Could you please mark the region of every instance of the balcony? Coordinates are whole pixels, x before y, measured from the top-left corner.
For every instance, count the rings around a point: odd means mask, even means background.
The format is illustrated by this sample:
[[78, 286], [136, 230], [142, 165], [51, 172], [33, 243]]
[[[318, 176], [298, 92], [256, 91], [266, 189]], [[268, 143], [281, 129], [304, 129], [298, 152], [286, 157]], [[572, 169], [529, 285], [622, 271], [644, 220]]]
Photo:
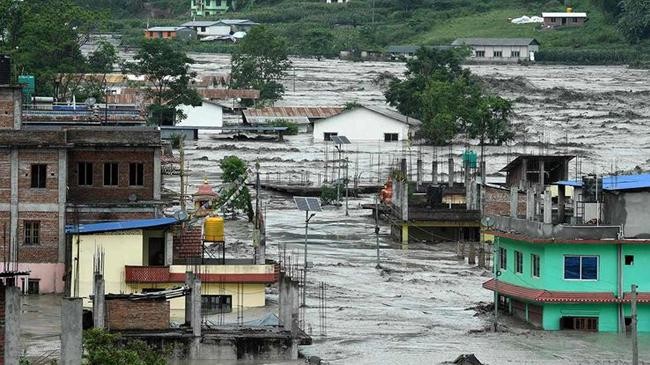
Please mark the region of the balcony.
[[[200, 265], [198, 269], [201, 281], [205, 283], [275, 283], [278, 279], [278, 267], [274, 264], [266, 264], [264, 265]], [[127, 266], [125, 268], [125, 282], [130, 284], [143, 283], [170, 283], [181, 284], [185, 282], [186, 271], [186, 265], [158, 266]]]

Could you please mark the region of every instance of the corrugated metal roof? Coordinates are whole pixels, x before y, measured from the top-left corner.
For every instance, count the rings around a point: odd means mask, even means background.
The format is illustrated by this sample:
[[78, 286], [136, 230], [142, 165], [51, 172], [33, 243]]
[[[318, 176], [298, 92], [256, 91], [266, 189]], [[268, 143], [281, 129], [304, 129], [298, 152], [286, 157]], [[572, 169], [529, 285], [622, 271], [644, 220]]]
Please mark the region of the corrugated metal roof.
[[182, 27], [208, 27], [214, 25], [218, 23], [218, 21], [192, 21], [188, 22], [181, 24]]
[[243, 113], [245, 118], [255, 118], [264, 117], [268, 118], [297, 117], [305, 117], [311, 119], [320, 119], [327, 118], [340, 113], [345, 109], [341, 107], [264, 107], [266, 108], [248, 109], [244, 110]]
[[401, 114], [395, 111], [384, 108], [377, 107], [373, 106], [364, 105], [363, 108], [367, 109], [385, 116], [389, 118], [393, 119], [412, 126], [418, 126], [422, 124], [420, 120], [410, 117]]
[[452, 42], [452, 46], [459, 46], [463, 45], [472, 46], [520, 46], [539, 45], [539, 43], [536, 39], [532, 38], [459, 38]]
[[569, 161], [576, 157], [573, 155], [521, 155], [518, 156], [499, 171], [502, 172], [507, 172], [512, 170], [520, 164], [521, 164], [523, 159], [536, 160], [543, 160], [546, 162], [560, 161], [565, 159]]
[[[614, 191], [641, 189], [646, 189], [650, 188], [650, 173], [644, 173], [646, 174], [624, 175], [614, 175], [602, 177], [603, 190]], [[578, 187], [583, 187], [583, 181], [579, 180], [565, 180], [556, 182], [555, 185], [560, 185]]]
[[552, 17], [564, 18], [567, 17], [571, 18], [582, 17], [587, 17], [587, 13], [585, 12], [543, 12], [542, 15], [543, 18]]
[[248, 19], [223, 19], [216, 22], [226, 25], [257, 25], [260, 23], [257, 23]]
[[213, 99], [231, 99], [235, 98], [250, 99], [259, 99], [260, 95], [259, 90], [247, 89], [197, 89], [197, 93], [204, 98]]
[[155, 26], [153, 27], [147, 28], [146, 31], [154, 31], [173, 32], [183, 28], [185, 27], [169, 26]]
[[172, 225], [178, 222], [175, 218], [163, 217], [165, 218], [160, 218], [135, 220], [108, 222], [74, 225], [67, 225], [65, 229], [66, 234], [87, 234], [105, 232], [119, 231], [136, 229], [140, 229], [160, 227]]

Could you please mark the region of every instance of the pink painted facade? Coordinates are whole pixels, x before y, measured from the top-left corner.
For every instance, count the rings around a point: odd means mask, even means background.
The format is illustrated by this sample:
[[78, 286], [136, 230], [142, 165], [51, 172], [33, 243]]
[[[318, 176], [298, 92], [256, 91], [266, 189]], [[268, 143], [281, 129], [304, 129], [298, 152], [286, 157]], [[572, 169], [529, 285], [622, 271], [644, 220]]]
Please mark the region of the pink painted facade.
[[[64, 293], [64, 282], [63, 280], [65, 268], [63, 263], [18, 263], [18, 271], [30, 273], [28, 277], [19, 277], [16, 284], [26, 293], [28, 289], [28, 280], [38, 280], [39, 292], [41, 294], [45, 294]], [[4, 264], [0, 262], [0, 272], [4, 271]]]

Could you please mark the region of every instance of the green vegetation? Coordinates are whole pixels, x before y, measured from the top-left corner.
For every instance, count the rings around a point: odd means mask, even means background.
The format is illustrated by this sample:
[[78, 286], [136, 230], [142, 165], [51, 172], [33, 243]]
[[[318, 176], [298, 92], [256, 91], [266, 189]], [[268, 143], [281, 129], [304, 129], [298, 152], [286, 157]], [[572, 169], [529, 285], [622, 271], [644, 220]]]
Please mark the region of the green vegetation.
[[[232, 55], [231, 66], [231, 87], [237, 89], [255, 89], [260, 90], [260, 96], [258, 103], [271, 103], [281, 98], [285, 90], [281, 82], [285, 77], [291, 63], [288, 59], [288, 53], [285, 40], [263, 26], [258, 26], [253, 28], [241, 42]], [[251, 100], [243, 100], [243, 104], [247, 106], [253, 105]]]
[[221, 195], [217, 205], [221, 205], [234, 194], [237, 194], [231, 204], [233, 208], [244, 210], [247, 214], [250, 223], [254, 217], [254, 211], [252, 206], [250, 192], [244, 181], [247, 176], [247, 166], [246, 162], [236, 156], [228, 156], [223, 158], [220, 163], [220, 167], [222, 171], [222, 180], [225, 186], [224, 191]]
[[173, 44], [159, 39], [142, 42], [141, 47], [134, 57], [135, 62], [129, 62], [124, 65], [125, 72], [131, 72], [137, 75], [146, 75], [152, 86], [147, 89], [147, 94], [153, 101], [149, 108], [151, 123], [159, 125], [168, 122], [168, 119], [177, 120], [184, 117], [177, 107], [181, 105], [191, 105], [196, 106], [201, 105], [201, 99], [195, 89], [189, 87], [189, 80], [197, 75], [189, 70], [189, 64], [193, 62], [184, 52], [176, 49]]
[[269, 125], [273, 127], [284, 127], [288, 128], [282, 133], [285, 135], [297, 135], [299, 131], [298, 125], [288, 120], [284, 119], [279, 119], [270, 123]]
[[118, 335], [107, 332], [101, 329], [91, 329], [84, 332], [83, 338], [84, 356], [83, 354], [84, 364], [93, 365], [163, 365], [167, 364], [167, 351], [162, 351], [154, 348], [143, 341], [139, 340], [126, 340]]

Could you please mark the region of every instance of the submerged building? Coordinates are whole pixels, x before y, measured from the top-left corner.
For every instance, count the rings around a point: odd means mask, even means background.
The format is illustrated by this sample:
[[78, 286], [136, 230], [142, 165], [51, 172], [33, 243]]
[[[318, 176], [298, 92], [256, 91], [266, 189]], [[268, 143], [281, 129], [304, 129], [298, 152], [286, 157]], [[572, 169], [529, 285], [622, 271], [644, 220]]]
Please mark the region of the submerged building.
[[[575, 330], [613, 332], [626, 332], [631, 324], [631, 286], [638, 285], [638, 331], [650, 332], [650, 281], [645, 268], [650, 262], [650, 229], [645, 223], [648, 218], [647, 207], [650, 202], [650, 175], [587, 177], [580, 181], [556, 181], [557, 197], [552, 194], [550, 186], [526, 189], [526, 215], [516, 211], [517, 202], [513, 201], [511, 215], [492, 215], [488, 217], [491, 232], [494, 236], [496, 277], [482, 284], [485, 288], [493, 291], [500, 304], [515, 316], [545, 330]], [[566, 194], [568, 186], [575, 189], [571, 197]], [[512, 191], [518, 191], [517, 184], [513, 184]]]

